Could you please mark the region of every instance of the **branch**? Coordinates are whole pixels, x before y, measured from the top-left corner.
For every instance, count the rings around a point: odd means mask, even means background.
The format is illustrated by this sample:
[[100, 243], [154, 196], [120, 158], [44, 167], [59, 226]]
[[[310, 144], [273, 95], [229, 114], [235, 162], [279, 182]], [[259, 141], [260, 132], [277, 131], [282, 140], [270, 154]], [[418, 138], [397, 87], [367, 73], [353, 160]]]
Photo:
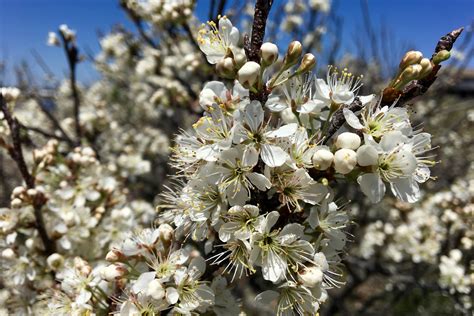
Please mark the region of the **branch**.
[[[30, 173], [26, 164], [23, 153], [20, 135], [20, 131], [21, 125], [16, 118], [12, 117], [7, 105], [2, 95], [0, 93], [0, 107], [10, 129], [13, 146], [8, 146], [8, 153], [15, 162], [28, 189], [35, 189], [35, 178]], [[34, 214], [37, 228], [45, 250], [46, 254], [51, 254], [55, 252], [55, 244], [49, 238], [45, 226], [41, 211], [42, 207], [46, 202], [46, 199], [41, 192], [38, 192], [33, 198], [33, 202]]]
[[[414, 81], [405, 87], [401, 92], [397, 91], [392, 88], [386, 88], [383, 93], [381, 105], [391, 104], [398, 99], [396, 106], [402, 107], [410, 101], [417, 97], [422, 95], [427, 92], [430, 87], [437, 78], [437, 73], [441, 67], [440, 65], [436, 65], [428, 76], [422, 79]], [[357, 97], [351, 104], [342, 106], [334, 114], [326, 137], [324, 141], [325, 142], [333, 136], [345, 122], [345, 119], [343, 115], [343, 107], [347, 108], [353, 111], [358, 111], [362, 109], [362, 105], [359, 99]], [[455, 42], [462, 32], [464, 28], [459, 28], [443, 36], [438, 42], [433, 55], [432, 58], [439, 52], [442, 50], [451, 50]]]
[[[260, 64], [260, 49], [263, 43], [265, 32], [267, 19], [272, 5], [274, 0], [256, 0], [254, 13], [254, 17], [252, 29], [251, 40], [249, 41], [248, 35], [245, 35], [244, 40], [244, 49], [248, 60], [253, 61]], [[261, 90], [256, 93], [252, 92], [250, 94], [250, 100], [258, 100], [263, 103], [268, 99], [268, 93], [265, 86]]]
[[263, 43], [265, 32], [267, 19], [272, 5], [274, 0], [256, 0], [252, 30], [251, 39], [250, 43], [247, 34], [244, 40], [245, 41], [244, 46], [245, 50], [248, 60], [260, 63], [260, 48]]
[[125, 1], [120, 1], [120, 5], [130, 18], [134, 24], [142, 39], [152, 47], [157, 50], [158, 46], [146, 33], [143, 28], [142, 21], [140, 17], [128, 7]]
[[63, 43], [63, 47], [68, 61], [69, 71], [69, 79], [71, 88], [74, 107], [74, 118], [76, 134], [77, 142], [80, 143], [82, 135], [79, 116], [80, 112], [80, 100], [76, 84], [76, 67], [78, 60], [78, 50], [72, 41], [65, 38], [64, 34], [60, 31], [59, 33], [62, 39]]
[[62, 138], [72, 147], [76, 146], [76, 144], [69, 136], [66, 132], [61, 126], [59, 122], [53, 114], [48, 110], [46, 106], [40, 98], [38, 96], [37, 100], [41, 110], [47, 117], [51, 122], [56, 129], [60, 131], [60, 132], [63, 136]]

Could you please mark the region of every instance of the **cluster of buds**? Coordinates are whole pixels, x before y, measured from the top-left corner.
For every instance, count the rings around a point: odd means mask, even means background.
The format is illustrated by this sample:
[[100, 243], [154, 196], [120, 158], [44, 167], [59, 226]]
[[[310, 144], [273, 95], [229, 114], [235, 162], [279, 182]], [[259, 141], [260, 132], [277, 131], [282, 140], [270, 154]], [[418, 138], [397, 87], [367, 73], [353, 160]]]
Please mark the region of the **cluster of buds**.
[[400, 63], [398, 72], [394, 80], [391, 82], [390, 87], [399, 90], [403, 89], [408, 83], [414, 80], [422, 79], [429, 75], [432, 71], [433, 67], [446, 60], [451, 56], [448, 50], [443, 50], [434, 55], [432, 59], [424, 58], [422, 53], [418, 51], [409, 51], [405, 54]]
[[51, 163], [54, 159], [58, 152], [58, 141], [54, 139], [50, 139], [44, 147], [36, 149], [33, 152], [33, 156], [34, 158], [37, 163], [42, 163], [47, 165]]
[[75, 148], [73, 153], [70, 154], [69, 158], [75, 163], [81, 165], [85, 165], [92, 164], [97, 162], [96, 155], [93, 149], [89, 147], [78, 147], [76, 148]]
[[6, 103], [13, 103], [17, 100], [20, 95], [20, 91], [18, 88], [14, 87], [1, 87], [0, 90], [0, 95], [2, 96]]
[[[271, 89], [283, 83], [289, 79], [296, 76], [302, 75], [312, 70], [316, 65], [316, 59], [314, 55], [310, 53], [308, 53], [301, 57], [303, 49], [302, 44], [298, 41], [294, 41], [289, 44], [286, 52], [279, 70], [272, 78], [268, 84], [268, 88]], [[288, 71], [299, 63], [300, 63], [296, 70], [292, 73], [286, 73]], [[283, 78], [283, 80], [279, 80], [285, 72], [286, 74]]]
[[27, 189], [23, 186], [19, 186], [13, 189], [11, 196], [11, 207], [14, 208], [19, 208], [25, 205], [33, 205], [37, 199], [44, 199], [44, 195], [39, 191], [36, 189], [32, 189], [34, 188]]

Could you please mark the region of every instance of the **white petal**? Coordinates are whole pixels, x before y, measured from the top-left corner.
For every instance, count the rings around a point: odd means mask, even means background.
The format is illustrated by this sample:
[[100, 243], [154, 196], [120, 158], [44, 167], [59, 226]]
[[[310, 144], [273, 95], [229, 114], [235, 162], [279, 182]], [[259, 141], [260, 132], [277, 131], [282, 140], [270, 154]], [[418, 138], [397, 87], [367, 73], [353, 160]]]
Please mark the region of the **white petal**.
[[292, 135], [296, 132], [298, 128], [298, 124], [294, 123], [289, 124], [285, 125], [282, 126], [276, 130], [269, 132], [266, 133], [266, 136], [269, 137], [273, 138], [280, 137], [288, 137]]
[[420, 196], [420, 192], [418, 184], [413, 178], [402, 178], [391, 181], [391, 188], [394, 195], [403, 201], [413, 203], [419, 200]]
[[388, 152], [401, 145], [405, 143], [407, 139], [400, 131], [390, 131], [383, 136], [380, 142], [380, 144], [383, 150]]
[[270, 290], [268, 290], [258, 294], [255, 298], [255, 302], [256, 300], [257, 304], [262, 304], [262, 306], [271, 306], [271, 303], [277, 300], [280, 294], [278, 292]]
[[249, 104], [248, 104], [244, 110], [244, 114], [243, 117], [245, 121], [245, 122], [250, 128], [252, 132], [257, 132], [264, 119], [264, 112], [260, 103], [261, 102], [255, 101], [253, 101]]
[[373, 203], [377, 203], [381, 200], [385, 193], [386, 187], [379, 175], [374, 173], [367, 173], [358, 177], [357, 180], [360, 186], [362, 191], [369, 199]]
[[267, 166], [272, 167], [276, 167], [281, 166], [284, 164], [288, 157], [288, 155], [284, 150], [277, 146], [266, 144], [265, 144], [261, 146], [261, 151], [260, 156]]
[[269, 179], [263, 175], [258, 173], [253, 172], [249, 174], [248, 173], [247, 177], [253, 185], [257, 187], [260, 191], [265, 191], [271, 187], [271, 183]]
[[297, 110], [297, 112], [302, 113], [311, 113], [315, 114], [321, 112], [322, 108], [323, 109], [330, 104], [329, 103], [325, 101], [321, 100], [313, 99], [315, 100], [310, 100], [307, 102], [301, 105]]
[[360, 100], [363, 106], [367, 104], [372, 101], [375, 97], [375, 94], [370, 94], [372, 95], [363, 96], [359, 96], [359, 100]]
[[268, 252], [266, 257], [264, 259], [262, 265], [262, 274], [264, 279], [275, 283], [283, 277], [286, 271], [287, 265], [286, 259], [272, 252]]
[[179, 297], [179, 293], [178, 292], [175, 288], [171, 287], [170, 287], [166, 289], [166, 298], [169, 304], [174, 304], [178, 301]]
[[356, 115], [350, 110], [346, 108], [343, 108], [343, 112], [345, 119], [349, 126], [353, 127], [355, 129], [360, 130], [358, 129], [363, 129], [364, 127], [360, 122]]
[[324, 100], [330, 100], [330, 92], [331, 92], [329, 87], [323, 79], [317, 79], [316, 82], [316, 91], [319, 97], [320, 97]]
[[244, 151], [242, 159], [242, 165], [247, 167], [251, 167], [256, 165], [258, 162], [258, 153], [254, 146], [247, 146], [245, 150]]
[[142, 273], [132, 286], [132, 292], [136, 294], [146, 291], [147, 288], [149, 283], [153, 280], [154, 280], [156, 276], [156, 272], [155, 271], [151, 272]]

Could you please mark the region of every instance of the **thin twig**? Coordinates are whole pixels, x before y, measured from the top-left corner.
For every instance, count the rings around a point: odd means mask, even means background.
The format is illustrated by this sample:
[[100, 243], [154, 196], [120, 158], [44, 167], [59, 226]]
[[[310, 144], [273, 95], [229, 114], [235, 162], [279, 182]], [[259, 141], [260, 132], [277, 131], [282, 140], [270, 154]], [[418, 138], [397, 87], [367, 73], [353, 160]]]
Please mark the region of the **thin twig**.
[[77, 142], [79, 143], [81, 142], [82, 134], [80, 123], [80, 100], [77, 88], [76, 79], [76, 66], [78, 62], [78, 50], [76, 46], [72, 40], [66, 39], [65, 35], [60, 31], [59, 33], [62, 39], [63, 43], [63, 47], [67, 58], [69, 69], [69, 78], [73, 101], [74, 109], [74, 117], [75, 127]]
[[[7, 105], [1, 94], [0, 95], [0, 107], [10, 129], [13, 146], [9, 146], [8, 149], [9, 154], [16, 164], [28, 189], [35, 189], [35, 178], [30, 173], [26, 164], [23, 153], [20, 135], [20, 131], [21, 125], [16, 118], [12, 117]], [[55, 252], [55, 244], [48, 236], [41, 211], [42, 207], [46, 202], [46, 199], [41, 192], [38, 192], [33, 198], [33, 202], [34, 214], [37, 228], [45, 250], [46, 254], [51, 254]]]
[[[402, 107], [415, 98], [422, 95], [427, 92], [427, 91], [437, 78], [437, 73], [441, 67], [440, 65], [436, 65], [428, 76], [420, 80], [416, 80], [405, 87], [403, 91], [396, 91], [392, 88], [386, 88], [383, 93], [381, 103], [382, 105], [391, 104], [397, 100], [396, 106]], [[343, 113], [343, 108], [348, 108], [354, 112], [362, 109], [362, 105], [359, 99], [357, 97], [351, 104], [342, 106], [335, 112], [326, 136], [323, 142], [327, 142], [344, 124], [345, 120]], [[464, 28], [459, 28], [445, 35], [438, 42], [433, 57], [442, 50], [451, 50], [456, 40], [462, 32]]]

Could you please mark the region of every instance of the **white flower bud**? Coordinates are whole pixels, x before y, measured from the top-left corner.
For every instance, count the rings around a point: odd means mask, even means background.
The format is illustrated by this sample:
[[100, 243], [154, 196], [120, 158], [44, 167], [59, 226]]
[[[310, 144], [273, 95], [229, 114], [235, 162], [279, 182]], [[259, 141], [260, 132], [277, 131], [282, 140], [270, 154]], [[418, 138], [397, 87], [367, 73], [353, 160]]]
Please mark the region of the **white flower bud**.
[[31, 250], [34, 249], [34, 248], [36, 244], [35, 240], [32, 238], [28, 238], [25, 242], [25, 246], [29, 249]]
[[125, 275], [128, 272], [125, 266], [126, 265], [118, 264], [113, 264], [102, 268], [100, 272], [101, 277], [106, 280], [110, 282], [119, 279]]
[[22, 186], [17, 186], [19, 187], [15, 187], [12, 192], [12, 196], [19, 196], [23, 194], [24, 192], [25, 194], [25, 188]]
[[3, 250], [1, 254], [1, 257], [7, 259], [14, 259], [16, 256], [14, 251], [10, 248], [7, 248]]
[[315, 67], [316, 63], [316, 59], [314, 55], [309, 53], [308, 53], [303, 56], [303, 57], [300, 65], [296, 72], [299, 73], [305, 73], [309, 71]]
[[420, 75], [420, 78], [422, 78], [428, 75], [432, 71], [433, 67], [432, 63], [431, 63], [430, 59], [426, 58], [424, 58], [420, 61], [419, 65], [420, 64], [422, 68]]
[[408, 51], [404, 56], [399, 65], [400, 70], [401, 69], [405, 69], [407, 66], [419, 63], [423, 57], [422, 53], [418, 51]]
[[310, 266], [312, 267], [307, 267], [298, 273], [298, 279], [303, 285], [311, 288], [322, 282], [323, 277], [323, 273], [320, 268], [315, 266]]
[[17, 100], [20, 94], [20, 90], [18, 88], [14, 87], [1, 87], [0, 89], [0, 93], [3, 97], [6, 102], [13, 102]]
[[27, 191], [27, 195], [31, 197], [35, 197], [38, 193], [36, 189], [28, 189]]
[[90, 147], [84, 147], [82, 150], [82, 154], [86, 156], [93, 157], [95, 157], [95, 153], [93, 149]]
[[277, 45], [274, 44], [269, 42], [267, 42], [261, 45], [261, 56], [263, 61], [266, 65], [270, 65], [274, 63], [278, 58], [278, 49]]
[[422, 66], [419, 64], [415, 64], [407, 67], [404, 70], [401, 74], [399, 78], [399, 81], [403, 83], [406, 83], [412, 80], [414, 80], [418, 78], [422, 70]]
[[298, 41], [294, 41], [289, 44], [289, 45], [283, 62], [286, 69], [287, 69], [295, 64], [296, 64], [302, 53], [302, 44]]
[[11, 202], [11, 207], [13, 208], [17, 208], [21, 206], [22, 205], [22, 201], [18, 198], [14, 198]]
[[314, 168], [318, 170], [324, 170], [328, 169], [331, 165], [333, 161], [334, 157], [333, 153], [327, 149], [323, 148], [318, 150], [317, 150], [314, 154], [312, 158]]
[[55, 271], [62, 267], [64, 263], [64, 257], [61, 255], [57, 253], [53, 253], [47, 258], [47, 262], [48, 266], [51, 270]]
[[334, 155], [334, 162], [335, 170], [339, 173], [343, 174], [347, 174], [351, 172], [353, 170], [357, 163], [357, 157], [356, 152], [350, 149], [344, 148], [343, 149], [339, 149]]
[[360, 146], [361, 142], [360, 138], [357, 134], [349, 132], [344, 132], [339, 135], [336, 140], [336, 144], [337, 148], [343, 148], [355, 150]]
[[156, 300], [161, 300], [165, 295], [165, 290], [162, 285], [158, 279], [153, 279], [148, 285], [146, 292], [146, 294]]
[[49, 32], [48, 34], [47, 45], [50, 46], [59, 46], [60, 44], [59, 40], [55, 32]]
[[124, 255], [120, 250], [116, 249], [112, 249], [107, 253], [106, 258], [106, 260], [110, 262], [114, 262], [119, 260], [122, 258], [124, 258]]
[[379, 156], [377, 151], [376, 148], [370, 145], [362, 145], [357, 151], [357, 163], [361, 166], [368, 166], [377, 165], [378, 161], [378, 156]]
[[219, 75], [226, 78], [233, 78], [235, 75], [235, 67], [233, 58], [229, 57], [227, 57], [222, 59], [216, 63], [216, 70]]
[[242, 67], [238, 72], [238, 79], [241, 84], [245, 87], [248, 88], [254, 85], [257, 81], [259, 77], [260, 73], [260, 65], [257, 63], [252, 61], [248, 61], [250, 62], [245, 63]]
[[174, 229], [168, 224], [161, 224], [158, 229], [159, 229], [159, 231], [160, 239], [164, 241], [168, 242], [172, 240], [174, 235]]

